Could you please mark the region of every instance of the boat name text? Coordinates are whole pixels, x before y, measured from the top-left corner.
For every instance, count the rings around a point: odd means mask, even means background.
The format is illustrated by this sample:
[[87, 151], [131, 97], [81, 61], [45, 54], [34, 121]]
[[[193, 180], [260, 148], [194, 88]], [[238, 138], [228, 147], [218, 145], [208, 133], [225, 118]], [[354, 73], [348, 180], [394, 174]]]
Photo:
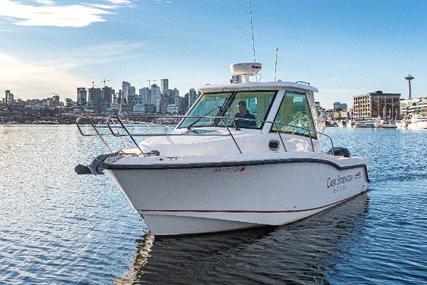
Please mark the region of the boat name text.
[[352, 175], [342, 176], [338, 175], [337, 177], [328, 177], [327, 182], [327, 188], [335, 187], [341, 185], [351, 182], [353, 179]]

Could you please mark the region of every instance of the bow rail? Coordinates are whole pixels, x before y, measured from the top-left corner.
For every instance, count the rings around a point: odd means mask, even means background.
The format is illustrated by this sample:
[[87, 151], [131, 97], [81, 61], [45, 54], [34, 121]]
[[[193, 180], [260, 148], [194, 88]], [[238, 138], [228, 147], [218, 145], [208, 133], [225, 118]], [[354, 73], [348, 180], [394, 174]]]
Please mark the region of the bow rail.
[[[137, 142], [135, 137], [160, 137], [165, 136], [169, 137], [176, 136], [214, 136], [218, 137], [223, 136], [230, 137], [234, 143], [238, 151], [242, 154], [242, 150], [230, 129], [231, 128], [238, 130], [234, 120], [245, 121], [254, 121], [260, 123], [268, 123], [275, 127], [277, 134], [285, 152], [288, 152], [282, 134], [296, 134], [297, 129], [307, 131], [313, 153], [315, 150], [312, 133], [316, 133], [316, 137], [325, 137], [329, 139], [333, 151], [334, 145], [332, 137], [316, 130], [316, 129], [273, 121], [253, 119], [218, 116], [187, 116], [183, 115], [173, 116], [144, 116], [145, 119], [159, 119], [163, 118], [169, 120], [175, 120], [176, 123], [180, 122], [183, 118], [220, 120], [227, 131], [226, 133], [199, 133], [196, 128], [187, 127], [187, 131], [183, 133], [155, 133], [147, 121], [141, 122], [150, 132], [136, 133], [132, 132], [129, 127], [136, 127], [140, 122], [131, 126], [127, 126], [119, 116], [99, 117], [94, 118], [86, 115], [82, 115], [76, 120], [77, 127], [81, 135], [87, 137], [98, 137], [108, 150], [112, 153], [112, 148], [104, 137], [109, 136], [119, 137], [121, 138], [125, 137], [129, 138], [139, 151], [141, 155], [146, 155]], [[85, 132], [83, 127], [85, 120], [93, 131], [92, 133]], [[232, 122], [233, 128], [228, 125], [226, 121]], [[102, 131], [106, 129], [108, 132]], [[122, 142], [127, 147], [126, 143]], [[97, 119], [97, 122], [93, 121]]]

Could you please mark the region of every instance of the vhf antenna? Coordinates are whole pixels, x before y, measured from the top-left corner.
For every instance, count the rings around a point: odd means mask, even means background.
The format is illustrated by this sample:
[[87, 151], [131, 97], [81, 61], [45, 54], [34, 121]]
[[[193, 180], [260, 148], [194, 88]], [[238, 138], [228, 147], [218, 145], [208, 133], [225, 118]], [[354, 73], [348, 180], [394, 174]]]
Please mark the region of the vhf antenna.
[[278, 54], [279, 50], [277, 47], [275, 50], [275, 60], [274, 75], [274, 82], [278, 81], [277, 80], [277, 72], [278, 58]]
[[252, 0], [248, 0], [249, 8], [250, 21], [251, 27], [251, 38], [252, 42], [253, 58], [254, 62], [256, 62], [255, 42], [254, 35], [254, 27], [253, 23], [252, 8]]

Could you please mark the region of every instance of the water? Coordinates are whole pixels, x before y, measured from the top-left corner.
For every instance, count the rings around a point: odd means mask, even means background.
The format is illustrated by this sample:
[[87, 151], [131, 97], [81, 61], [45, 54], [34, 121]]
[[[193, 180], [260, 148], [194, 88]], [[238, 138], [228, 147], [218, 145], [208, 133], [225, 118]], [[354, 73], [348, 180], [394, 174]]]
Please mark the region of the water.
[[74, 126], [0, 126], [0, 284], [234, 284], [416, 284], [427, 283], [427, 132], [414, 132], [394, 130], [346, 129], [328, 129], [338, 146], [348, 146], [352, 153], [367, 157], [371, 181], [368, 193], [339, 206], [292, 225], [274, 228], [264, 228], [231, 233], [182, 238], [159, 239], [146, 234], [147, 229], [112, 180], [101, 176], [77, 176], [73, 169], [76, 163], [85, 162], [104, 149], [97, 141], [81, 137]]

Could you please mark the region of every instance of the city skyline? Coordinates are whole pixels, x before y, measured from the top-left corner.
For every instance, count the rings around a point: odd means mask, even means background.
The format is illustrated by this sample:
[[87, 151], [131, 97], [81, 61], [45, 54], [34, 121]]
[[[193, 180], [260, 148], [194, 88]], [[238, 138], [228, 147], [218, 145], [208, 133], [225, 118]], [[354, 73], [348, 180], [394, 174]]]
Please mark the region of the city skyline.
[[[112, 80], [108, 84], [118, 91], [123, 77], [138, 86], [148, 86], [147, 80], [156, 79], [159, 86], [161, 78], [171, 78], [178, 90], [184, 91], [210, 83], [227, 83], [231, 75], [228, 69], [230, 63], [253, 60], [251, 45], [247, 1], [160, 1], [94, 0], [82, 5], [82, 1], [72, 0], [60, 4], [54, 1], [18, 1], [2, 0], [0, 4], [0, 35], [9, 40], [0, 42], [0, 90], [12, 90], [17, 98], [44, 98], [54, 92], [64, 98], [73, 97], [77, 86], [90, 86], [92, 81], [97, 82], [99, 88], [104, 79]], [[427, 45], [420, 35], [425, 34], [427, 27], [423, 12], [427, 4], [421, 1], [413, 1], [410, 6], [406, 1], [394, 1], [392, 6], [388, 1], [328, 1], [324, 2], [304, 1], [282, 1], [274, 3], [253, 0], [256, 59], [263, 63], [262, 80], [270, 82], [273, 78], [274, 48], [279, 47], [278, 79], [289, 81], [303, 80], [310, 82], [321, 91], [315, 98], [325, 106], [332, 106], [333, 102], [351, 102], [352, 96], [378, 90], [401, 93], [403, 98], [407, 98], [407, 83], [404, 78], [409, 72], [415, 76], [412, 88], [414, 97], [425, 96], [427, 72], [424, 68], [427, 59], [425, 50]]]

